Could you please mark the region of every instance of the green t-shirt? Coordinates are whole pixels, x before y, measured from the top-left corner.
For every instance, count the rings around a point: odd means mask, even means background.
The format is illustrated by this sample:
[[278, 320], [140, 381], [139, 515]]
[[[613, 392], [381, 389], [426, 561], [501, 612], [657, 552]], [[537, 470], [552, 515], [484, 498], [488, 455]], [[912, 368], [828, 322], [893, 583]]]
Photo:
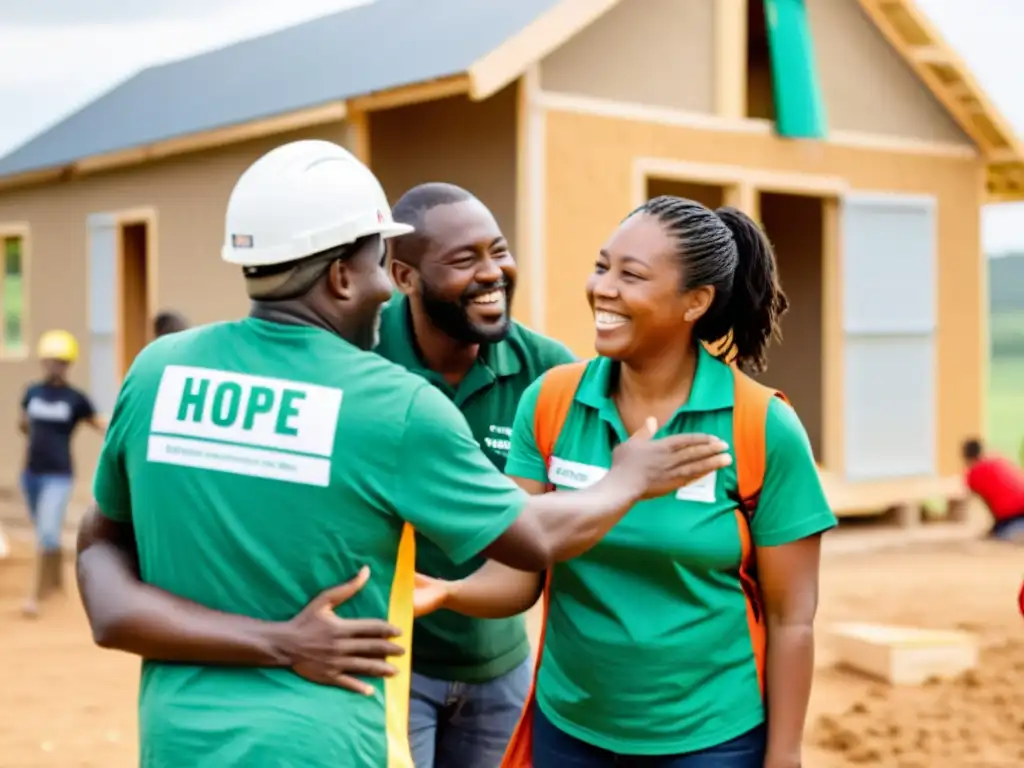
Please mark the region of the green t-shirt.
[[[403, 642], [408, 643], [412, 622], [414, 527], [458, 563], [483, 551], [510, 526], [525, 504], [525, 494], [485, 459], [459, 411], [437, 389], [373, 353], [364, 352], [322, 329], [248, 319], [208, 326], [159, 339], [139, 354], [120, 391], [96, 472], [94, 495], [107, 517], [134, 524], [143, 581], [213, 609], [273, 621], [288, 620], [322, 590], [352, 578], [364, 564], [372, 569], [369, 584], [336, 611], [343, 618], [384, 618], [404, 629]], [[144, 662], [140, 695], [141, 764], [150, 768], [196, 768], [304, 766], [411, 766], [406, 728], [409, 688], [408, 654], [395, 661], [403, 672], [393, 679], [368, 681], [378, 690], [370, 697], [307, 682], [287, 669], [235, 668]]]
[[[726, 742], [763, 722], [765, 715], [739, 571], [742, 549], [734, 464], [673, 494], [637, 504], [592, 551], [555, 567], [536, 699], [544, 713], [559, 729], [590, 744], [621, 754], [659, 755], [689, 752]], [[584, 487], [598, 480], [611, 465], [611, 448], [628, 437], [608, 391], [616, 365], [604, 357], [589, 363], [554, 449], [550, 467], [545, 467], [532, 432], [540, 381], [524, 393], [516, 418], [506, 472], [511, 476], [555, 483], [558, 488]], [[779, 546], [832, 528], [836, 522], [822, 490], [806, 434], [793, 409], [776, 399], [769, 408], [766, 430], [766, 466], [763, 488], [752, 522], [752, 539], [757, 546]], [[733, 379], [730, 369], [702, 349], [690, 397], [658, 434], [711, 433], [732, 444]]]
[[[456, 388], [448, 384], [442, 376], [425, 367], [415, 345], [407, 300], [399, 293], [383, 311], [380, 343], [375, 351], [435, 385], [461, 410], [484, 453], [498, 469], [503, 471], [508, 451], [512, 425], [520, 398], [528, 386], [550, 368], [574, 360], [572, 353], [560, 343], [514, 323], [506, 340], [482, 347], [479, 358]], [[509, 672], [529, 657], [530, 647], [523, 617], [482, 620], [443, 610], [415, 621], [413, 649], [413, 671], [435, 679], [472, 683], [485, 682]], [[425, 536], [417, 536], [417, 571], [431, 576], [449, 579], [463, 579], [481, 566], [485, 559], [479, 556], [457, 566], [442, 550]]]

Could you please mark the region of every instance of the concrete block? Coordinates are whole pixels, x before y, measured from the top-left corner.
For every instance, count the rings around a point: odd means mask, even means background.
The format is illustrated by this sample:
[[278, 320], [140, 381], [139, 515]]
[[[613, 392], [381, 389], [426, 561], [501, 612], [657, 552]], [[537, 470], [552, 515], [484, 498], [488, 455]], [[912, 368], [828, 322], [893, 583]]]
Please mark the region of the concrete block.
[[846, 623], [833, 626], [830, 634], [836, 663], [856, 670], [895, 685], [921, 685], [931, 678], [948, 679], [975, 668], [979, 661], [979, 649], [977, 639], [969, 633], [861, 623]]

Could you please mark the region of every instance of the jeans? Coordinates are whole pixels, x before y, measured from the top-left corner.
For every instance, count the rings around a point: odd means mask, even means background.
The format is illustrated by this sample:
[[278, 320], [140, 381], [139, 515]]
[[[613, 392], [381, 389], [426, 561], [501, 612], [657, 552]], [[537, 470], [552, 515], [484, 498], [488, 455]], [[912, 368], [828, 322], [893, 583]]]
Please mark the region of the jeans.
[[38, 548], [43, 552], [51, 552], [60, 551], [63, 526], [73, 485], [72, 475], [56, 474], [38, 474], [26, 471], [21, 475], [21, 485], [36, 534]]
[[544, 716], [539, 706], [534, 706], [533, 761], [534, 768], [762, 768], [765, 756], [767, 730], [764, 723], [735, 738], [713, 747], [683, 754], [659, 756], [633, 756], [616, 754], [581, 741], [561, 731]]
[[989, 534], [994, 538], [1005, 541], [1009, 541], [1024, 540], [1024, 512], [1021, 515], [995, 522]]
[[533, 664], [530, 658], [503, 676], [490, 681], [475, 684], [437, 680], [416, 674], [412, 675], [409, 727], [410, 744], [415, 768], [498, 768], [521, 713], [532, 681]]

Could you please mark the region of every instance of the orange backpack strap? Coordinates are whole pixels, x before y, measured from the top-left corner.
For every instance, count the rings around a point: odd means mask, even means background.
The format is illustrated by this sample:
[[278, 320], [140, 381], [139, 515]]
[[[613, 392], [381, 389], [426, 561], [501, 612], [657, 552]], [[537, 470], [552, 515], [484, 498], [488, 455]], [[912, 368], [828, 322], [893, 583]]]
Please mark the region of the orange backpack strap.
[[749, 518], [753, 515], [762, 487], [766, 461], [766, 427], [768, 408], [773, 397], [789, 403], [784, 394], [777, 390], [764, 386], [742, 372], [736, 366], [732, 366], [734, 380], [733, 441], [739, 493], [744, 514]]
[[766, 430], [768, 409], [772, 400], [778, 398], [788, 402], [782, 393], [758, 383], [733, 365], [734, 387], [733, 428], [733, 450], [735, 455], [740, 507], [736, 511], [737, 524], [741, 546], [741, 559], [739, 577], [746, 601], [748, 630], [762, 694], [764, 696], [766, 676], [766, 633], [763, 604], [757, 572], [756, 552], [751, 525], [762, 488], [766, 464]]
[[570, 409], [580, 382], [587, 366], [586, 360], [557, 366], [547, 371], [542, 378], [534, 416], [534, 435], [537, 447], [546, 464], [550, 461], [558, 438]]
[[[534, 415], [534, 438], [539, 451], [546, 465], [550, 463], [558, 438], [572, 405], [577, 390], [587, 366], [586, 360], [558, 366], [547, 371], [542, 378]], [[537, 677], [543, 653], [552, 578], [552, 570], [548, 569], [544, 575], [543, 598], [543, 614], [531, 685], [526, 701], [501, 763], [501, 768], [534, 768], [532, 760], [533, 720], [536, 704], [535, 694]]]

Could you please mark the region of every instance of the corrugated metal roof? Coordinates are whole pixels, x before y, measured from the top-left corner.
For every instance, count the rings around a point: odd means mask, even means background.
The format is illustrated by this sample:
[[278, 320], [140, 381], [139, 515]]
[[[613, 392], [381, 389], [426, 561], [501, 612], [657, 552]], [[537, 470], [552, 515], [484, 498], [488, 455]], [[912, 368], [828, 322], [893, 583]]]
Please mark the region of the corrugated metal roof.
[[470, 65], [528, 26], [534, 19], [557, 4], [560, 0], [379, 0], [191, 58], [146, 69], [1, 159], [0, 177], [58, 167], [83, 158], [222, 127], [244, 123], [355, 96], [465, 72]]

